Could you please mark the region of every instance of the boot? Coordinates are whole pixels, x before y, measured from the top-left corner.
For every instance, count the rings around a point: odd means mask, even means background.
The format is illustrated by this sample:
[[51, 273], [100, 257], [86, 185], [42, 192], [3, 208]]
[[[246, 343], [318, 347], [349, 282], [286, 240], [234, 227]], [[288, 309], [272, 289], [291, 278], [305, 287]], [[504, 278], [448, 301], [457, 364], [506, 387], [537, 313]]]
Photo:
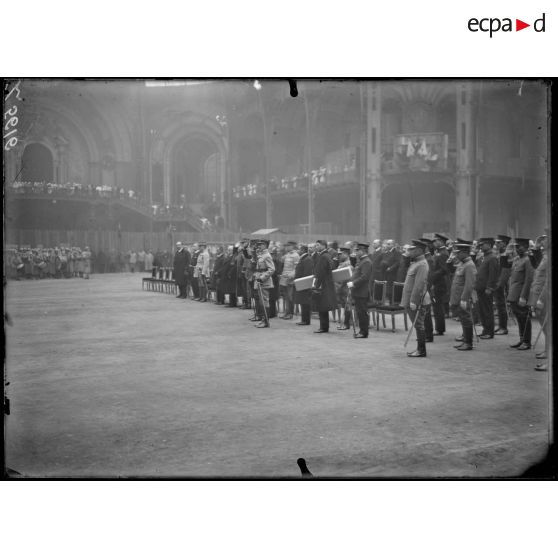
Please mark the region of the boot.
[[417, 348], [415, 351], [406, 353], [408, 357], [427, 357], [426, 350], [426, 336], [424, 331], [417, 331]]
[[464, 340], [463, 344], [457, 348], [457, 350], [464, 351], [473, 350], [473, 326], [468, 326], [463, 328], [465, 333], [463, 334]]
[[269, 319], [265, 316], [269, 316], [269, 307], [265, 307], [265, 312], [263, 316], [263, 320], [258, 324], [254, 327], [263, 328], [270, 328]]

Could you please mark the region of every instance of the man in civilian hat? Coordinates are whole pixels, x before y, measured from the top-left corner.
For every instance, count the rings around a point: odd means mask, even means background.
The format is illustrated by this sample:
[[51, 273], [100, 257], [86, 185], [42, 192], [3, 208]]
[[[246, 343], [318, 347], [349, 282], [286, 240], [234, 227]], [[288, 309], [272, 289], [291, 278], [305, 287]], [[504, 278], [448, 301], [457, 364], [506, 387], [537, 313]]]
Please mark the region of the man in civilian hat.
[[369, 319], [368, 306], [370, 277], [372, 272], [372, 263], [368, 254], [369, 244], [364, 242], [358, 242], [356, 252], [358, 260], [351, 280], [347, 284], [354, 301], [359, 328], [359, 332], [353, 337], [358, 338], [367, 338], [369, 330]]
[[426, 357], [426, 336], [424, 326], [424, 320], [426, 309], [430, 303], [430, 298], [427, 291], [428, 281], [429, 267], [424, 255], [426, 244], [419, 240], [412, 240], [410, 245], [407, 248], [407, 253], [411, 261], [404, 283], [401, 305], [406, 309], [415, 328], [417, 340], [417, 347], [415, 351], [406, 353], [410, 357]]
[[472, 242], [462, 242], [455, 243], [453, 248], [456, 252], [456, 257], [459, 263], [456, 269], [452, 285], [450, 297], [450, 304], [452, 308], [453, 315], [459, 317], [462, 328], [463, 334], [455, 340], [459, 342], [455, 348], [461, 351], [472, 350], [473, 346], [473, 329], [471, 300], [477, 271], [475, 264], [470, 256]]
[[270, 303], [269, 298], [269, 290], [273, 288], [273, 283], [272, 276], [275, 270], [275, 266], [271, 255], [268, 250], [269, 241], [265, 239], [256, 241], [257, 259], [256, 268], [254, 274], [255, 287], [260, 295], [258, 301], [261, 307], [258, 314], [262, 317], [262, 321], [255, 325], [259, 328], [269, 328]]
[[511, 272], [511, 262], [507, 248], [512, 238], [505, 235], [497, 235], [495, 242], [495, 247], [499, 264], [499, 274], [494, 295], [494, 300], [498, 316], [498, 328], [494, 331], [495, 335], [507, 335], [508, 312], [506, 302], [507, 293], [509, 280]]
[[296, 241], [287, 241], [286, 246], [286, 252], [283, 259], [283, 267], [279, 281], [280, 293], [284, 300], [285, 312], [281, 319], [292, 319], [294, 312], [294, 285], [295, 269], [300, 257], [296, 250]]
[[478, 300], [478, 308], [480, 321], [482, 325], [481, 339], [493, 339], [494, 335], [494, 321], [493, 294], [497, 286], [499, 271], [498, 259], [493, 252], [494, 238], [481, 238], [478, 242], [479, 247], [483, 255], [482, 258], [478, 258], [479, 265], [478, 265], [474, 288], [477, 294]]
[[[295, 293], [295, 303], [300, 304], [301, 314], [301, 318], [297, 325], [301, 326], [310, 325], [311, 321], [311, 302], [312, 292], [310, 288], [305, 290], [297, 291]], [[295, 269], [295, 279], [306, 277], [313, 275], [314, 265], [313, 267], [313, 262], [308, 252], [308, 246], [305, 244], [301, 244], [298, 251], [300, 258]]]
[[327, 249], [327, 243], [323, 240], [317, 240], [315, 246], [317, 256], [314, 269], [315, 282], [314, 289], [314, 296], [320, 320], [320, 327], [314, 333], [327, 333], [329, 330], [329, 312], [335, 309], [336, 305], [336, 298], [334, 282], [332, 274], [333, 267], [333, 263]]
[[433, 259], [433, 266], [431, 276], [432, 287], [431, 292], [433, 299], [432, 308], [434, 316], [434, 325], [435, 333], [432, 335], [439, 336], [444, 335], [446, 330], [445, 319], [445, 311], [444, 304], [446, 301], [448, 293], [448, 275], [447, 262], [449, 255], [446, 247], [446, 243], [449, 239], [440, 233], [435, 233], [432, 245], [434, 250]]
[[190, 255], [181, 242], [180, 241], [176, 243], [176, 250], [173, 262], [173, 277], [177, 285], [179, 292], [178, 296], [175, 298], [187, 299], [187, 294], [186, 290], [187, 282], [187, 277], [190, 261]]
[[530, 289], [533, 278], [533, 269], [527, 254], [529, 247], [529, 239], [521, 238], [516, 238], [515, 243], [517, 255], [513, 260], [509, 284], [509, 290], [507, 299], [516, 318], [518, 325], [520, 338], [518, 342], [509, 347], [521, 350], [529, 350], [531, 347], [531, 322], [530, 309], [527, 303], [529, 299]]

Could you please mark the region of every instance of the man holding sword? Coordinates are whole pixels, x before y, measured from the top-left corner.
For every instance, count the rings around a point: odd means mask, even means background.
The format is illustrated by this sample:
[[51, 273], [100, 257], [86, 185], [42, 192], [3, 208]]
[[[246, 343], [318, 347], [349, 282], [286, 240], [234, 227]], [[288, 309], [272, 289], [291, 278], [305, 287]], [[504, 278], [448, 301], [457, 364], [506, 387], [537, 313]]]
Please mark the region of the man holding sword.
[[368, 310], [369, 288], [369, 284], [372, 271], [372, 263], [368, 255], [369, 243], [359, 242], [356, 251], [358, 262], [353, 274], [352, 280], [347, 283], [347, 286], [354, 302], [356, 312], [359, 326], [359, 332], [354, 334], [354, 338], [367, 338], [369, 330], [369, 315]]
[[416, 331], [417, 343], [416, 351], [408, 352], [406, 356], [413, 357], [426, 357], [426, 337], [424, 325], [424, 321], [426, 309], [430, 304], [430, 299], [427, 289], [429, 267], [424, 255], [427, 245], [423, 242], [419, 240], [412, 240], [410, 245], [406, 245], [406, 255], [410, 258], [411, 263], [408, 269], [404, 284], [401, 304], [406, 310], [411, 320]]
[[473, 349], [473, 323], [471, 309], [471, 299], [473, 292], [477, 272], [477, 268], [470, 255], [471, 252], [472, 242], [462, 242], [454, 244], [453, 248], [456, 252], [456, 257], [459, 263], [456, 269], [451, 288], [450, 300], [450, 304], [452, 308], [453, 315], [459, 317], [463, 332], [462, 336], [455, 339], [459, 344], [454, 346], [457, 350], [466, 351]]

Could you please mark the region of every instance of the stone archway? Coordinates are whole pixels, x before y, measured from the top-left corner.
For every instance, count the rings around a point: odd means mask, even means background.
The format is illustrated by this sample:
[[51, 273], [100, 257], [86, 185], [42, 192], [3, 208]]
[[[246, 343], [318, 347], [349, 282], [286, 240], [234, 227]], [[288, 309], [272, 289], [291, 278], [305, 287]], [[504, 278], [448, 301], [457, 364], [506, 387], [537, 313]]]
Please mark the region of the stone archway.
[[55, 164], [54, 163], [54, 155], [50, 148], [39, 142], [34, 142], [26, 145], [22, 155], [22, 163], [21, 180], [25, 182], [54, 182], [56, 179], [54, 175]]
[[178, 145], [182, 142], [199, 140], [210, 144], [215, 147], [214, 153], [218, 154], [219, 163], [218, 172], [220, 186], [217, 203], [220, 215], [223, 219], [227, 219], [228, 194], [229, 190], [228, 182], [229, 172], [229, 146], [227, 134], [227, 125], [222, 125], [206, 116], [188, 112], [177, 117], [173, 123], [162, 132], [161, 137], [163, 148], [162, 158], [164, 194], [165, 203], [170, 204], [173, 200], [172, 190], [173, 184], [173, 159]]

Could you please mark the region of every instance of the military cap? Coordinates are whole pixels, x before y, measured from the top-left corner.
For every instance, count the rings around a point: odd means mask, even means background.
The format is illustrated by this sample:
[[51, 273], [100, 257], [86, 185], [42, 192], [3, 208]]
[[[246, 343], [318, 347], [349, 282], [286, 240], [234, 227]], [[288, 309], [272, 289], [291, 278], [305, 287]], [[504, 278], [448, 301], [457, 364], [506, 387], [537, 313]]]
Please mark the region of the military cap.
[[296, 246], [297, 244], [297, 242], [293, 240], [290, 240], [285, 243], [287, 245], [291, 245]]
[[369, 243], [365, 242], [357, 242], [357, 248], [362, 249], [368, 250], [370, 245]]
[[514, 242], [515, 245], [521, 245], [527, 247], [529, 247], [530, 243], [530, 239], [522, 238], [516, 238]]
[[419, 240], [428, 246], [431, 244], [432, 244], [433, 240], [428, 238], [420, 238]]
[[472, 246], [473, 242], [473, 241], [466, 240], [459, 238], [456, 239], [456, 244], [467, 244], [471, 246]]
[[511, 241], [511, 237], [504, 235], [497, 235], [496, 240], [504, 243], [507, 245]]
[[320, 243], [322, 246], [326, 246], [327, 248], [327, 242], [324, 240], [316, 240], [316, 243]]
[[414, 239], [412, 240], [411, 241], [411, 248], [420, 248], [424, 249], [427, 248], [428, 245], [422, 240], [418, 239]]
[[450, 239], [444, 235], [440, 233], [435, 233], [434, 235], [434, 239], [440, 240], [445, 243], [446, 242]]
[[469, 253], [472, 247], [472, 243], [465, 243], [456, 242], [453, 246], [454, 249], [459, 252], [465, 251]]
[[491, 246], [493, 245], [495, 241], [494, 238], [490, 237], [484, 237], [479, 239], [478, 240], [478, 244], [480, 245], [485, 243], [491, 245]]
[[343, 252], [349, 254], [350, 254], [351, 250], [349, 247], [344, 247], [344, 246], [338, 249], [340, 250], [338, 251]]

